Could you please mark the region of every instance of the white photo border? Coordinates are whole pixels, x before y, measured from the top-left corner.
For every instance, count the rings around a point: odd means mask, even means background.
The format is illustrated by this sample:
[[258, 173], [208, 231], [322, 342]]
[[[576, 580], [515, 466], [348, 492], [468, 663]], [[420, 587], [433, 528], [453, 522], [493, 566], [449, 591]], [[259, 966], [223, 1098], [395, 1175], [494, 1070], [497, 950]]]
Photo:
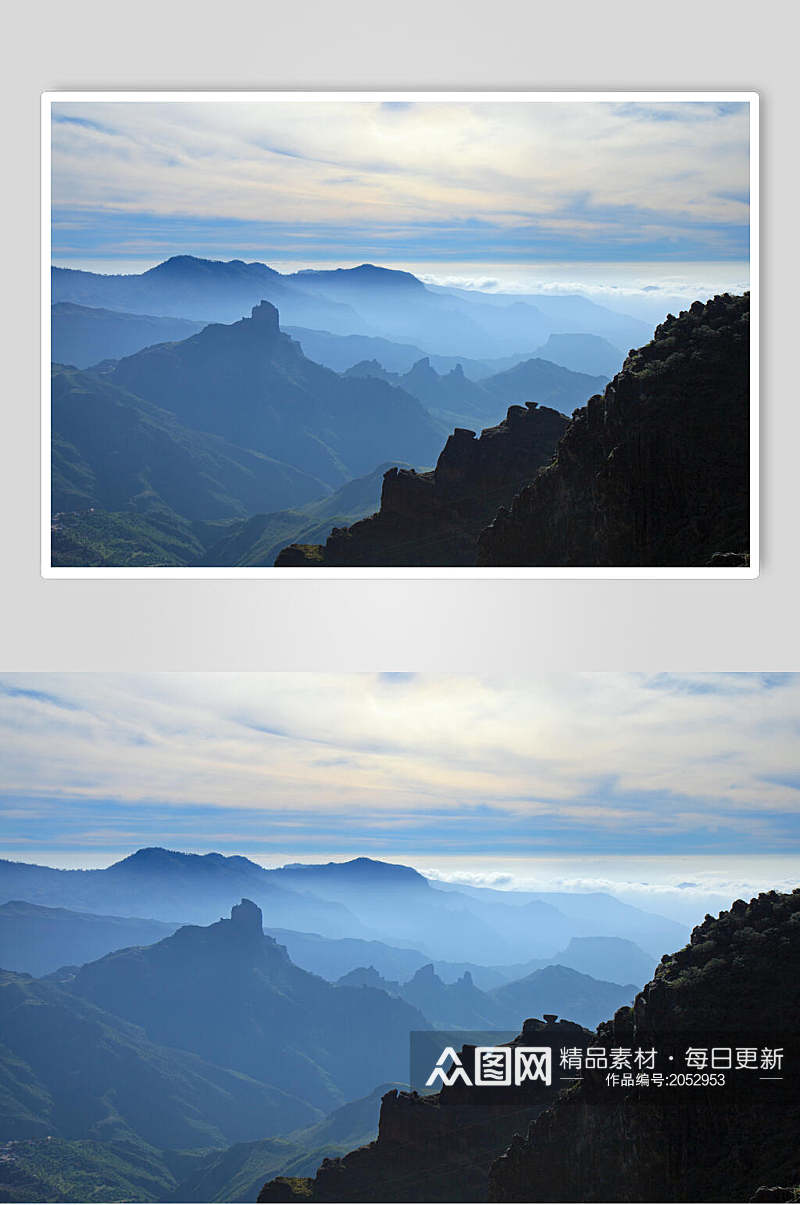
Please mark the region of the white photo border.
[[[759, 573], [759, 94], [755, 91], [512, 91], [227, 91], [72, 91], [44, 91], [41, 100], [41, 576], [46, 579], [272, 579], [276, 580], [365, 579], [463, 579], [467, 580], [584, 579], [703, 579], [707, 580], [756, 579]], [[604, 102], [736, 102], [749, 104], [750, 229], [750, 566], [737, 568], [675, 567], [566, 568], [534, 567], [289, 568], [263, 567], [236, 568], [190, 567], [53, 567], [51, 560], [51, 113], [53, 103], [119, 102], [154, 103], [181, 102], [242, 103], [251, 102], [372, 102], [397, 101], [435, 103]]]

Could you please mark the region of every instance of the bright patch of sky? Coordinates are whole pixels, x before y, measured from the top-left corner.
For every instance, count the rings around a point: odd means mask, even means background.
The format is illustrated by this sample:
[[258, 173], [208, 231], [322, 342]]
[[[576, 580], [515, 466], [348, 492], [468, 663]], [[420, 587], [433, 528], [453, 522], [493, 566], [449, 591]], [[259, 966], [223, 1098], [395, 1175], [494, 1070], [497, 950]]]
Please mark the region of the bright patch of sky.
[[443, 263], [747, 261], [749, 238], [748, 105], [693, 103], [420, 103], [410, 104], [290, 102], [173, 103], [89, 102], [55, 104], [53, 111], [53, 253], [55, 262], [157, 260], [179, 253], [312, 264], [327, 262]]

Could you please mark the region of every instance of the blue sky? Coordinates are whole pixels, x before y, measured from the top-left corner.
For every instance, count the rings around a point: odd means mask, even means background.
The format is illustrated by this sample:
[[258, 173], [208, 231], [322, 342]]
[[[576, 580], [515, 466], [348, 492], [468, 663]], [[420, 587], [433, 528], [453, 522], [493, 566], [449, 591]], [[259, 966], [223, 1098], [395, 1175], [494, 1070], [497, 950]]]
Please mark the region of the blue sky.
[[523, 856], [565, 858], [783, 854], [800, 853], [800, 677], [793, 675], [667, 675], [565, 674], [523, 679], [436, 675], [242, 674], [0, 675], [0, 749], [4, 854], [33, 857], [37, 850], [91, 855], [152, 845], [253, 854], [406, 856], [470, 860], [490, 857], [497, 864]]
[[384, 105], [374, 102], [320, 104], [285, 102], [57, 103], [53, 108], [53, 260], [163, 258], [179, 252], [212, 257], [347, 263], [375, 260], [384, 262], [681, 261], [746, 260], [749, 222], [748, 106], [712, 103], [429, 103]]

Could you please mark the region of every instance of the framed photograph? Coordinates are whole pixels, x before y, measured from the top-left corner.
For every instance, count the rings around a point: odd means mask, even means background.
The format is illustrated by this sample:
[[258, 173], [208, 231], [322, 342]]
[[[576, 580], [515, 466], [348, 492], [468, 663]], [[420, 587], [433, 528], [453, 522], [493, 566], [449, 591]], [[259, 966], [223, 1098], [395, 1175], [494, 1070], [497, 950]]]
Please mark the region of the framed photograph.
[[0, 673], [0, 751], [6, 768], [0, 858], [0, 1186], [8, 1202], [158, 1202], [411, 1203], [459, 1202], [692, 1203], [797, 1201], [800, 1092], [800, 972], [797, 781], [800, 675], [776, 673], [646, 674], [107, 673]]
[[752, 92], [301, 93], [57, 92], [44, 94], [42, 114], [42, 573], [49, 577], [645, 577], [752, 578], [758, 575], [758, 99]]

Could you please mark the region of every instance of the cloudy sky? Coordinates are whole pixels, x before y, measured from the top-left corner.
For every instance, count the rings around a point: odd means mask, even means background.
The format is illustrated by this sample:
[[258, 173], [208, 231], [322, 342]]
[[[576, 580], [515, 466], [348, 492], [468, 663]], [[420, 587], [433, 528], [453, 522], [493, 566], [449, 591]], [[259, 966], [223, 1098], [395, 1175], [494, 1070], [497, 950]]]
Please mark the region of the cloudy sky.
[[151, 844], [272, 856], [369, 854], [400, 859], [411, 852], [428, 867], [491, 865], [497, 874], [518, 858], [673, 857], [796, 855], [800, 850], [800, 675], [632, 676], [611, 674], [557, 675], [522, 680], [422, 675], [243, 674], [0, 675], [0, 761], [2, 765], [2, 853], [13, 856], [98, 856]]
[[177, 253], [298, 263], [539, 261], [742, 261], [748, 257], [748, 105], [726, 103], [378, 103], [281, 102], [57, 103], [52, 107], [53, 262], [158, 260]]

